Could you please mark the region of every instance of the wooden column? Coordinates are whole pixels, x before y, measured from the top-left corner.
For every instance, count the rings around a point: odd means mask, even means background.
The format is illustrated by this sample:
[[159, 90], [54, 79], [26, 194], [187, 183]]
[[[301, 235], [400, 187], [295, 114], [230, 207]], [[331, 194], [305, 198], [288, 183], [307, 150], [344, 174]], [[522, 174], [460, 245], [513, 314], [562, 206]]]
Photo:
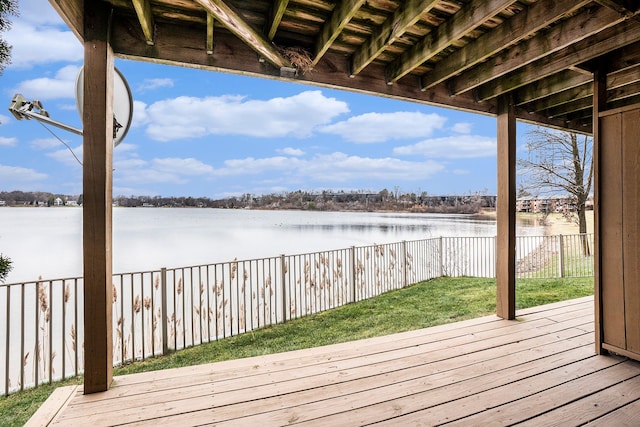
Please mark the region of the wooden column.
[[497, 225], [496, 260], [497, 304], [497, 316], [506, 319], [515, 319], [515, 244], [516, 240], [515, 223], [516, 191], [516, 123], [514, 105], [510, 96], [506, 95], [499, 98], [498, 106], [497, 129]]
[[93, 393], [107, 390], [111, 384], [113, 367], [112, 356], [112, 167], [113, 141], [113, 76], [114, 72], [113, 55], [108, 39], [110, 19], [110, 9], [105, 2], [84, 0], [84, 93], [83, 116], [83, 250], [84, 272], [84, 352], [85, 356], [84, 393]]
[[601, 157], [600, 152], [602, 146], [601, 141], [601, 131], [599, 115], [601, 111], [605, 109], [606, 101], [606, 73], [601, 70], [597, 70], [594, 74], [593, 107], [593, 144], [594, 168], [594, 236], [595, 240], [594, 263], [594, 288], [595, 340], [596, 354], [605, 354], [606, 350], [603, 349], [602, 305], [602, 295], [601, 288], [602, 284], [601, 269], [601, 244], [602, 240], [600, 234], [600, 173], [602, 173], [600, 162]]

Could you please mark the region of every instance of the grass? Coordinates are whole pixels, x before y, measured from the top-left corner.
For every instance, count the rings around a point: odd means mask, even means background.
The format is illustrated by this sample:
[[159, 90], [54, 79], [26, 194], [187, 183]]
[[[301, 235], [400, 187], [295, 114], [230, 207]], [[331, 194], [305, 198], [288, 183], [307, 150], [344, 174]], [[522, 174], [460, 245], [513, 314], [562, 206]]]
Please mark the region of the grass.
[[[120, 367], [114, 370], [114, 375], [119, 375], [200, 364], [300, 349], [390, 334], [448, 323], [495, 313], [496, 286], [495, 279], [471, 278], [450, 278], [444, 277], [387, 293], [375, 298], [252, 332]], [[571, 279], [521, 279], [517, 281], [516, 304], [519, 309], [585, 296], [593, 294], [593, 278]], [[22, 426], [57, 386], [82, 383], [80, 377], [12, 394], [7, 397], [0, 397], [0, 418], [3, 426]]]

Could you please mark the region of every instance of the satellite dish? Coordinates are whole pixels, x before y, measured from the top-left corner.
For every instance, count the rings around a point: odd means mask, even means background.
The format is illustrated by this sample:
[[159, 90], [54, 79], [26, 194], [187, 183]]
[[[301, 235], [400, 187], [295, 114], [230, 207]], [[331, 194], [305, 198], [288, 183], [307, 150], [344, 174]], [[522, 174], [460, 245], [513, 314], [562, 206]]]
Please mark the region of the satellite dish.
[[[114, 79], [113, 96], [114, 130], [114, 147], [118, 145], [125, 137], [131, 125], [133, 110], [133, 101], [130, 88], [121, 72], [115, 67]], [[83, 91], [84, 77], [84, 68], [82, 67], [79, 72], [76, 81], [75, 94], [76, 92], [76, 105], [82, 121], [83, 115], [83, 103], [84, 95]]]

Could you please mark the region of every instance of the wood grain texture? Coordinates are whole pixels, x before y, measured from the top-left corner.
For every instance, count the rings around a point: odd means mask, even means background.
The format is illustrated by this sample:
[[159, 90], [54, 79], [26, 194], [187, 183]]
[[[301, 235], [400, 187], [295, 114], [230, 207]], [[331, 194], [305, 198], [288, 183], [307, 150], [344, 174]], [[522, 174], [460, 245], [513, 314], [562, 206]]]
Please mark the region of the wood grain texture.
[[599, 181], [600, 185], [599, 207], [600, 215], [600, 266], [601, 286], [603, 338], [604, 342], [626, 349], [624, 317], [624, 292], [623, 261], [622, 255], [623, 221], [622, 212], [623, 206], [622, 183], [622, 123], [620, 114], [601, 117], [600, 141], [601, 147], [599, 151], [600, 159]]
[[496, 267], [497, 301], [497, 316], [507, 319], [513, 319], [515, 315], [515, 257], [516, 235], [515, 227], [516, 185], [516, 124], [513, 100], [507, 96], [499, 98], [499, 110], [497, 122], [497, 214]]
[[50, 425], [90, 424], [97, 427], [117, 422], [135, 425], [260, 425], [265, 427], [295, 423], [305, 425], [358, 425], [373, 423], [391, 425], [436, 424], [449, 421], [469, 425], [521, 420], [540, 426], [558, 420], [596, 421], [605, 415], [611, 423], [630, 417], [628, 409], [639, 392], [640, 367], [637, 363], [616, 357], [597, 357], [593, 350], [593, 299], [589, 297], [520, 311], [517, 321], [502, 320], [491, 316], [394, 335], [290, 352], [175, 369], [116, 377], [112, 388], [105, 393], [86, 395], [78, 388]]
[[107, 390], [112, 380], [113, 363], [112, 358], [112, 192], [113, 148], [113, 76], [114, 72], [113, 53], [107, 39], [110, 21], [110, 9], [104, 4], [97, 5], [91, 0], [85, 0], [84, 31], [84, 68], [83, 147], [83, 223], [84, 329], [85, 333], [84, 346], [84, 389], [87, 394]]

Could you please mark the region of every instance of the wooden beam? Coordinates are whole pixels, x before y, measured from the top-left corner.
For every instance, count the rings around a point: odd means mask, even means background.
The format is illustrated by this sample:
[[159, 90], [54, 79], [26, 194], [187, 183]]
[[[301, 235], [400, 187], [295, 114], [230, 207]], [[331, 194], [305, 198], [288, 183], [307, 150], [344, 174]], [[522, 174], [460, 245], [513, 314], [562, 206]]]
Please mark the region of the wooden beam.
[[553, 53], [568, 47], [577, 41], [598, 33], [604, 29], [619, 23], [623, 20], [618, 14], [606, 8], [599, 8], [595, 10], [587, 10], [553, 27], [549, 31], [541, 33], [519, 44], [499, 55], [486, 61], [465, 73], [463, 77], [457, 77], [448, 81], [452, 94], [458, 95], [491, 81], [500, 78], [513, 71]]
[[567, 48], [556, 52], [536, 62], [525, 66], [499, 79], [493, 80], [477, 89], [476, 97], [480, 100], [486, 100], [508, 92], [561, 71], [569, 67], [604, 55], [620, 47], [640, 40], [640, 25], [633, 21], [625, 21], [619, 25], [602, 31], [588, 38], [573, 44]]
[[503, 96], [498, 99], [497, 134], [497, 226], [496, 259], [497, 309], [497, 316], [506, 319], [515, 319], [515, 273], [516, 225], [515, 221], [516, 195], [516, 129], [515, 106], [509, 96]]
[[[531, 111], [539, 111], [556, 106], [571, 100], [593, 95], [593, 77], [566, 70], [544, 79], [537, 81], [517, 90], [514, 95], [515, 104]], [[620, 98], [631, 93], [629, 89], [624, 87], [640, 82], [640, 63], [638, 65], [607, 74], [607, 89], [610, 91], [620, 89]], [[578, 92], [571, 90], [581, 88]], [[588, 87], [587, 93], [583, 90]]]
[[215, 19], [212, 14], [207, 14], [207, 26], [206, 47], [206, 51], [208, 55], [212, 55], [214, 50], [214, 35], [215, 23]]
[[235, 8], [221, 0], [193, 0], [201, 6], [219, 22], [267, 61], [279, 69], [285, 67], [289, 68], [292, 67], [291, 63], [283, 57], [271, 42], [265, 39], [254, 29], [242, 19], [240, 14]]
[[558, 92], [552, 95], [527, 104], [525, 108], [531, 111], [540, 111], [545, 110], [575, 101], [587, 98], [590, 106], [592, 100], [591, 98], [593, 93], [592, 86], [592, 78], [590, 78], [588, 82], [582, 85]]
[[111, 9], [107, 3], [84, 0], [84, 59], [83, 136], [83, 229], [84, 305], [84, 393], [107, 391], [112, 381], [113, 360], [112, 343], [112, 182], [113, 130], [113, 78], [114, 70], [113, 55], [108, 39], [111, 17]]
[[[196, 26], [179, 26], [156, 21], [157, 32], [156, 43], [151, 50], [141, 42], [141, 36], [135, 32], [126, 30], [136, 23], [130, 16], [115, 15], [111, 43], [117, 57], [135, 60], [181, 66], [219, 72], [233, 73], [257, 77], [280, 78], [279, 71], [255, 60], [255, 53], [242, 41], [227, 31], [216, 33], [216, 48], [215, 55], [207, 55], [202, 46], [203, 41], [202, 30]], [[405, 79], [392, 86], [385, 84], [384, 75], [385, 69], [382, 64], [374, 62], [354, 78], [349, 78], [349, 63], [343, 54], [328, 52], [314, 68], [314, 72], [297, 74], [295, 81], [316, 86], [343, 89], [348, 88], [353, 92], [366, 93], [396, 99], [407, 100], [429, 105], [448, 106], [455, 109], [491, 115], [496, 115], [496, 102], [477, 103], [469, 93], [456, 97], [451, 97], [446, 87], [440, 86], [423, 92], [413, 80]]]
[[517, 105], [521, 105], [536, 101], [553, 95], [560, 92], [592, 82], [592, 76], [586, 76], [575, 72], [571, 70], [565, 70], [550, 77], [537, 81], [518, 89], [514, 93], [514, 100]]
[[609, 73], [607, 76], [607, 89], [613, 89], [628, 85], [634, 83], [640, 82], [640, 63], [639, 63], [631, 67], [626, 68], [622, 70]]
[[344, 0], [346, 1], [337, 2], [334, 10], [330, 18], [325, 23], [316, 42], [314, 56], [312, 62], [315, 66], [340, 34], [343, 29], [349, 22], [365, 1], [366, 0]]
[[543, 126], [563, 131], [571, 131], [582, 134], [591, 135], [592, 133], [592, 129], [591, 114], [587, 117], [573, 117], [551, 118], [546, 116], [541, 113], [529, 112], [517, 106], [515, 110], [517, 122], [527, 123], [536, 126]]
[[267, 32], [267, 36], [269, 40], [273, 40], [289, 2], [289, 0], [276, 0], [273, 5], [271, 21], [269, 28]]
[[134, 8], [141, 26], [143, 32], [146, 40], [147, 45], [154, 45], [154, 23], [149, 0], [132, 0]]
[[485, 22], [489, 18], [493, 17], [515, 2], [514, 0], [486, 0], [482, 1], [471, 1], [464, 6], [447, 21], [438, 26], [435, 30], [429, 33], [411, 48], [402, 54], [400, 58], [390, 64], [387, 71], [387, 79], [390, 84], [401, 78], [429, 59], [436, 55], [456, 41], [464, 36]]
[[66, 24], [80, 41], [83, 42], [84, 38], [83, 20], [84, 0], [50, 0], [48, 1], [61, 17]]
[[351, 60], [351, 76], [355, 76], [378, 56], [388, 46], [392, 44], [420, 19], [422, 15], [429, 12], [438, 2], [438, 0], [408, 0], [400, 5], [394, 12], [381, 26], [375, 29], [365, 43], [360, 46], [354, 53]]
[[623, 16], [640, 22], [640, 17], [638, 16], [639, 6], [636, 1], [630, 0], [595, 0], [595, 2], [616, 11]]
[[474, 66], [482, 61], [512, 45], [516, 44], [528, 36], [548, 26], [564, 15], [573, 12], [591, 2], [590, 0], [575, 1], [571, 0], [540, 0], [504, 22], [494, 29], [484, 34], [475, 40], [435, 64], [434, 69], [421, 78], [421, 84], [424, 89], [429, 88]]
[[600, 174], [603, 173], [601, 165], [603, 142], [601, 139], [600, 114], [606, 107], [606, 73], [600, 70], [596, 70], [594, 77], [593, 120], [594, 137], [593, 141], [594, 171], [594, 236], [595, 240], [594, 263], [594, 300], [595, 308], [594, 312], [595, 316], [595, 348], [596, 354], [605, 354], [608, 352], [603, 348], [604, 338], [604, 330], [602, 321], [603, 311], [603, 306], [602, 289], [603, 285], [602, 270], [602, 257], [601, 212], [600, 202], [601, 192], [601, 183]]
[[591, 115], [592, 103], [592, 96], [589, 96], [576, 99], [570, 102], [567, 102], [558, 106], [547, 109], [547, 116], [553, 118], [563, 117], [568, 115], [574, 113], [586, 110]]

